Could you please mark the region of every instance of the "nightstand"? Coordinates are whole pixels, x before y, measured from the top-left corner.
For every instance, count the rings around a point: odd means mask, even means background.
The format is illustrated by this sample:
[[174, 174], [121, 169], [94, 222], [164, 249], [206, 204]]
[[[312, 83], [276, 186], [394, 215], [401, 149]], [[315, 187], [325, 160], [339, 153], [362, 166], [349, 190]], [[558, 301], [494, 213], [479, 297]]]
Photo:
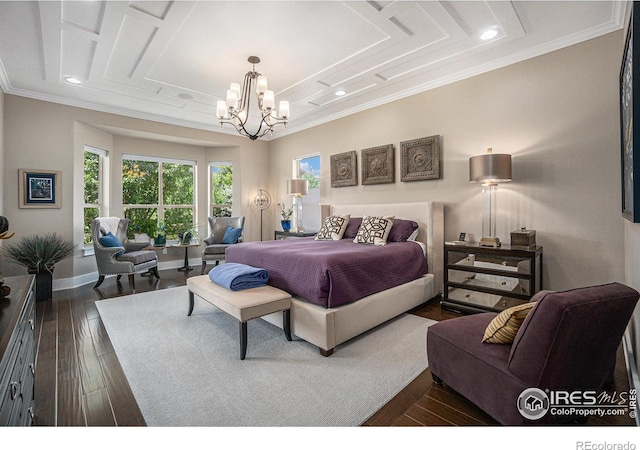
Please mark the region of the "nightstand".
[[316, 232], [300, 232], [280, 231], [275, 231], [274, 234], [274, 240], [279, 240], [293, 238], [309, 237], [314, 236], [318, 233]]
[[444, 291], [441, 306], [447, 309], [471, 313], [494, 311], [500, 311], [513, 306], [527, 302], [537, 292], [542, 288], [542, 261], [543, 249], [539, 246], [533, 248], [505, 245], [499, 248], [483, 247], [475, 243], [444, 244]]

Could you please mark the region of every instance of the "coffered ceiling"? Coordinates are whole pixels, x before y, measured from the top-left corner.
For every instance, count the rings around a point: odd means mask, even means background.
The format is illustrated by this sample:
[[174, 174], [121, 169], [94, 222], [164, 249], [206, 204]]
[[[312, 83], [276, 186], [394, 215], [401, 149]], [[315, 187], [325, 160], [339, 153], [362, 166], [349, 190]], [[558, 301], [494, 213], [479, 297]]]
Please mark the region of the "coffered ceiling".
[[[230, 82], [240, 82], [251, 66], [246, 59], [254, 54], [262, 60], [255, 68], [267, 77], [277, 100], [289, 100], [292, 118], [286, 130], [279, 128], [273, 139], [362, 110], [530, 58], [623, 28], [626, 2], [606, 1], [285, 1], [0, 1], [0, 85], [6, 93], [178, 125], [236, 134], [232, 127], [220, 129], [215, 116], [216, 101], [224, 98]], [[494, 38], [482, 41], [480, 35], [491, 28], [497, 32]], [[67, 77], [77, 78], [82, 84], [69, 84]]]

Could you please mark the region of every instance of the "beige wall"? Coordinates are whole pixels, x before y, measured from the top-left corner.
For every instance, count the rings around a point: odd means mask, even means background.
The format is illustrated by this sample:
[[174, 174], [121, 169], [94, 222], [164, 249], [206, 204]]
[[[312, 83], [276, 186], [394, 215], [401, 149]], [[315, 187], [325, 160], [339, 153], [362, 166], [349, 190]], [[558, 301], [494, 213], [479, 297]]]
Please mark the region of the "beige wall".
[[[254, 141], [242, 137], [169, 125], [66, 106], [5, 94], [3, 103], [5, 114], [3, 189], [4, 214], [9, 220], [17, 238], [29, 234], [55, 231], [77, 243], [82, 243], [82, 152], [85, 144], [108, 151], [111, 163], [109, 192], [112, 206], [120, 204], [121, 179], [117, 175], [121, 170], [121, 154], [128, 153], [197, 160], [198, 164], [198, 179], [197, 222], [203, 226], [203, 234], [207, 235], [207, 168], [209, 161], [231, 161], [234, 165], [234, 214], [247, 216], [246, 240], [259, 240], [259, 215], [250, 201], [267, 182], [268, 142]], [[18, 168], [55, 170], [61, 172], [62, 190], [62, 207], [58, 209], [21, 209], [18, 205]], [[77, 251], [75, 257], [57, 264], [54, 276], [54, 288], [68, 287], [88, 282], [97, 277], [94, 256], [82, 256], [82, 251]], [[4, 275], [21, 272], [16, 265], [5, 264]], [[180, 260], [183, 254], [171, 253], [162, 259]], [[117, 205], [108, 214], [117, 215], [123, 212]], [[197, 259], [199, 250], [193, 250], [190, 256]], [[176, 138], [186, 143], [175, 143]]]
[[[283, 196], [293, 157], [315, 152], [321, 153], [321, 201], [325, 203], [361, 203], [436, 200], [445, 202], [445, 239], [454, 240], [462, 230], [469, 233], [472, 240], [479, 240], [481, 232], [481, 187], [468, 181], [468, 157], [482, 154], [491, 146], [496, 153], [510, 153], [513, 157], [513, 182], [499, 185], [497, 235], [504, 242], [509, 242], [510, 232], [523, 226], [537, 231], [537, 242], [544, 247], [544, 288], [559, 289], [624, 279], [623, 219], [620, 214], [620, 149], [618, 123], [618, 74], [622, 48], [620, 31], [558, 51], [372, 109], [273, 141], [270, 145], [272, 184], [278, 196]], [[386, 144], [395, 145], [396, 183], [331, 189], [329, 162], [332, 154], [367, 148]], [[441, 180], [400, 182], [400, 142], [440, 134], [442, 151]]]

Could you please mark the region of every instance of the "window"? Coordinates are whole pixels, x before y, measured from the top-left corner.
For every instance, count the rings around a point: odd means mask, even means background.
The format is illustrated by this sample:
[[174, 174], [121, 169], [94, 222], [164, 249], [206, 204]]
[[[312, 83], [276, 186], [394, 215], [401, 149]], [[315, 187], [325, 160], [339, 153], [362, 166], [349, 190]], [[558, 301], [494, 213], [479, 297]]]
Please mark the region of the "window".
[[195, 162], [128, 155], [123, 155], [122, 169], [123, 183], [123, 202], [124, 214], [130, 221], [128, 229], [131, 238], [136, 233], [145, 233], [151, 237], [156, 236], [159, 224], [164, 224], [167, 238], [175, 239], [178, 234], [194, 228], [195, 210]]
[[231, 162], [210, 162], [210, 215], [216, 217], [232, 217], [232, 202], [233, 170]]
[[105, 160], [108, 154], [103, 150], [88, 146], [84, 146], [84, 214], [83, 225], [84, 245], [92, 244], [91, 229], [91, 223], [94, 219], [103, 215], [104, 185], [103, 187]]
[[293, 162], [293, 178], [299, 178], [308, 180], [308, 194], [302, 196], [303, 218], [303, 229], [306, 231], [315, 231], [320, 229], [320, 209], [319, 205], [320, 201], [320, 155], [310, 155], [305, 157], [295, 158]]

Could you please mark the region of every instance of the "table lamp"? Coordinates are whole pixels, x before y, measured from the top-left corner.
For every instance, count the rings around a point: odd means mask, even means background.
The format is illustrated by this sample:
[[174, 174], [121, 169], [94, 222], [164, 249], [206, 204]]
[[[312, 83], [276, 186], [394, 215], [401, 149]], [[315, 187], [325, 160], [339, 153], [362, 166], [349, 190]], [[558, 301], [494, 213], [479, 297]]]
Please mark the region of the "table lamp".
[[303, 224], [302, 199], [302, 195], [308, 195], [308, 181], [304, 179], [292, 179], [287, 181], [287, 192], [289, 195], [293, 195], [293, 218], [292, 231], [299, 232], [303, 232]]
[[495, 206], [496, 190], [499, 182], [507, 182], [512, 180], [512, 174], [511, 155], [507, 154], [493, 154], [490, 147], [485, 155], [470, 157], [469, 164], [470, 182], [475, 183], [480, 182], [483, 187], [482, 196], [483, 206], [482, 237], [480, 243], [481, 246], [495, 247], [501, 247], [500, 239], [496, 237]]

